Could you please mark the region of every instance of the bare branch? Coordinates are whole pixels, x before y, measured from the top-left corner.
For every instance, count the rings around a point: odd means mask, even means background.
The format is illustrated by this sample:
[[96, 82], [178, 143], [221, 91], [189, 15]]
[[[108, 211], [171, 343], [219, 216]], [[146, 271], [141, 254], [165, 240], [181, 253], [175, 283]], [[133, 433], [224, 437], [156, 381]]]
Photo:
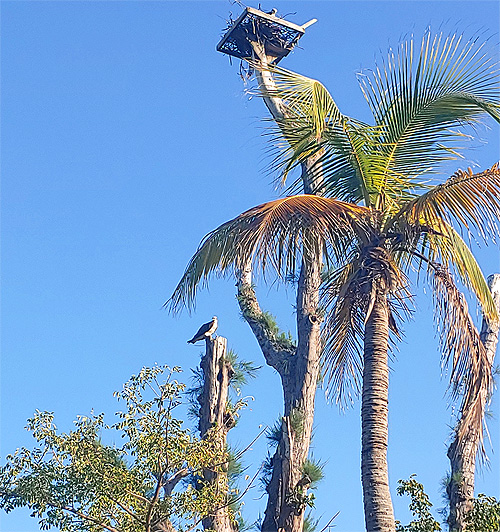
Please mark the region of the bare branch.
[[165, 496], [170, 496], [177, 483], [184, 478], [190, 474], [190, 470], [187, 468], [183, 468], [175, 473], [174, 475], [167, 480], [163, 487], [165, 492]]
[[337, 511], [337, 512], [328, 522], [319, 532], [324, 532], [329, 526], [336, 518], [340, 513], [340, 511]]

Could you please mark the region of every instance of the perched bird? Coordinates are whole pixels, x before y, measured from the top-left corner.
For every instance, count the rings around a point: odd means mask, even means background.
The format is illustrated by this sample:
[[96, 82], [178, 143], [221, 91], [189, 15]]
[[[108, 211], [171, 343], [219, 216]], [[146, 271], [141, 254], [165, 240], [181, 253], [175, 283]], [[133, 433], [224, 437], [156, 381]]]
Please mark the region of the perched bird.
[[276, 7], [275, 9], [274, 7], [272, 10], [267, 13], [274, 16], [275, 14], [276, 16], [277, 11]]
[[218, 321], [216, 316], [214, 316], [210, 322], [203, 324], [191, 340], [186, 343], [194, 343], [204, 339], [211, 336], [216, 330], [218, 326]]

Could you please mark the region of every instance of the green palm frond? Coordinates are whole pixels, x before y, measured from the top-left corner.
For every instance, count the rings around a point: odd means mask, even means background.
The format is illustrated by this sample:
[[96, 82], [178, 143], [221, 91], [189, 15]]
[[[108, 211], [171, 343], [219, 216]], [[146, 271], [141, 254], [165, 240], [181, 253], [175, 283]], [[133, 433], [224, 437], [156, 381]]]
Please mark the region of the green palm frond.
[[[264, 87], [259, 87], [264, 96], [279, 98], [285, 105], [287, 117], [291, 120], [290, 126], [294, 125], [294, 120], [302, 120], [301, 124], [311, 138], [321, 139], [324, 132], [328, 127], [332, 127], [340, 123], [343, 116], [333, 99], [323, 84], [316, 80], [276, 66], [269, 66], [268, 70], [272, 73], [276, 88], [270, 91]], [[284, 136], [288, 139], [287, 135], [291, 135], [291, 142], [292, 146], [297, 136], [293, 127], [288, 127], [285, 120]]]
[[381, 134], [371, 148], [377, 159], [376, 174], [373, 178], [381, 195], [390, 194], [394, 191], [421, 187], [422, 175], [434, 172], [442, 161], [459, 157], [465, 135], [451, 128], [476, 121], [487, 113], [500, 122], [498, 74], [499, 68], [493, 54], [488, 54], [487, 43], [480, 43], [476, 38], [464, 43], [464, 36], [454, 35], [446, 37], [442, 34], [433, 35], [428, 31], [418, 48], [413, 39], [401, 44], [396, 51], [390, 51], [387, 60], [373, 71], [371, 76], [360, 76], [359, 81], [365, 97], [373, 112], [376, 124], [381, 127]]
[[331, 197], [340, 197], [355, 203], [362, 201], [368, 206], [373, 205], [376, 198], [377, 189], [374, 185], [373, 178], [376, 174], [375, 169], [380, 165], [375, 154], [368, 149], [380, 135], [379, 128], [346, 118], [339, 126], [327, 130], [324, 135], [325, 141], [321, 144], [324, 154], [322, 158], [322, 167], [325, 184], [324, 188], [327, 195]]
[[345, 203], [333, 199], [310, 195], [300, 195], [283, 198], [260, 205], [249, 210], [221, 226], [207, 235], [190, 261], [182, 278], [167, 304], [174, 312], [184, 306], [192, 309], [198, 285], [206, 281], [211, 274], [224, 275], [242, 267], [252, 261], [264, 271], [270, 268], [283, 278], [295, 274], [298, 258], [301, 253], [313, 253], [317, 256], [324, 255], [325, 259], [339, 260], [349, 246], [355, 234], [364, 232], [368, 230], [366, 222], [369, 212], [366, 208]]
[[[264, 87], [260, 87], [261, 95], [267, 97], [278, 98], [284, 103], [285, 115], [276, 121], [277, 127], [271, 130], [278, 153], [272, 163], [273, 167], [281, 173], [283, 185], [291, 170], [309, 158], [317, 157], [317, 172], [324, 172], [323, 165], [327, 163], [332, 174], [330, 195], [339, 199], [355, 203], [367, 198], [367, 190], [364, 182], [366, 169], [363, 163], [363, 154], [360, 150], [363, 144], [359, 142], [359, 138], [371, 131], [370, 126], [344, 116], [325, 87], [318, 81], [275, 66], [270, 66], [276, 88], [270, 91]], [[297, 191], [297, 185], [291, 189]]]

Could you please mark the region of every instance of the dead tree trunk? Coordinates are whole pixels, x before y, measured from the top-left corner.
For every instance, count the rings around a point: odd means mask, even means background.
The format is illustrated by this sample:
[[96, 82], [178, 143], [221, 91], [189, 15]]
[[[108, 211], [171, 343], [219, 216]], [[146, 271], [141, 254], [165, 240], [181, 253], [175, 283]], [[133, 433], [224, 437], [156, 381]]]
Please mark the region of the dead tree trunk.
[[[462, 532], [466, 529], [465, 517], [472, 507], [472, 500], [474, 496], [474, 490], [476, 459], [480, 443], [479, 435], [476, 431], [468, 430], [460, 440], [458, 434], [463, 420], [460, 419], [456, 428], [455, 437], [448, 450], [447, 454], [450, 460], [451, 470], [450, 480], [446, 490], [449, 500], [449, 512], [448, 523], [450, 532]], [[489, 366], [486, 370], [491, 372], [498, 342], [499, 324], [490, 324], [484, 317], [481, 332], [481, 340], [485, 347]], [[500, 274], [493, 274], [488, 279], [488, 284], [496, 305], [500, 312]], [[488, 390], [482, 388], [477, 392], [482, 395], [482, 404], [488, 404]]]
[[[312, 433], [315, 397], [319, 375], [321, 349], [320, 340], [319, 292], [321, 281], [322, 258], [320, 253], [312, 250], [316, 247], [311, 245], [311, 251], [304, 249], [297, 289], [297, 346], [293, 346], [274, 337], [274, 333], [267, 328], [251, 282], [251, 265], [239, 272], [238, 298], [243, 315], [257, 338], [267, 363], [279, 373], [282, 382], [284, 402], [284, 414], [282, 419], [280, 440], [272, 460], [272, 476], [266, 488], [268, 500], [261, 532], [302, 532], [304, 515], [308, 499], [307, 491], [310, 481], [303, 475], [302, 468], [308, 456]], [[274, 58], [266, 56], [264, 43], [252, 42], [257, 80], [265, 103], [278, 126], [288, 116], [287, 104], [276, 96], [276, 85], [268, 66]], [[301, 163], [304, 194], [317, 194], [321, 189], [323, 178], [318, 160], [322, 155], [319, 153]]]
[[[233, 372], [231, 365], [226, 359], [227, 340], [220, 336], [213, 340], [207, 336], [206, 343], [206, 354], [202, 357], [200, 365], [203, 375], [203, 388], [198, 400], [200, 404], [199, 427], [201, 437], [205, 438], [210, 434], [218, 451], [217, 455], [222, 455], [227, 446], [227, 433], [235, 424], [235, 420], [227, 408], [229, 383]], [[205, 530], [212, 530], [216, 532], [233, 532], [237, 529], [231, 519], [228, 507], [224, 506], [218, 509], [203, 519], [203, 526]], [[203, 470], [203, 480], [212, 484], [225, 497], [228, 493], [228, 482], [227, 475], [221, 470], [221, 466], [217, 465], [213, 468]]]
[[280, 439], [271, 463], [272, 467], [272, 475], [266, 487], [268, 499], [261, 531], [267, 532], [283, 530], [287, 532], [302, 532], [304, 513], [307, 506], [307, 491], [310, 481], [302, 472], [302, 467], [308, 456], [312, 433], [315, 397], [320, 367], [320, 320], [318, 313], [320, 274], [318, 261], [304, 259], [298, 285], [297, 304], [297, 317], [298, 339], [296, 347], [275, 337], [274, 333], [267, 327], [251, 283], [251, 270], [249, 266], [240, 273], [238, 287], [238, 298], [243, 315], [255, 334], [268, 365], [276, 369], [281, 378], [284, 397], [284, 414], [282, 418]]

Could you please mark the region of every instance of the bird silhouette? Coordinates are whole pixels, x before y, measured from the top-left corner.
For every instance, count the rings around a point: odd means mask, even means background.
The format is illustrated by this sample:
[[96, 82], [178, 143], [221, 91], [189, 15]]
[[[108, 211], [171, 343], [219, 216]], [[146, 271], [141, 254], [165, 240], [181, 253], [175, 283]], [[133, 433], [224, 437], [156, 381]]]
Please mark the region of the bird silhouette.
[[210, 322], [203, 324], [191, 340], [186, 343], [191, 343], [193, 344], [208, 337], [211, 337], [216, 330], [218, 326], [218, 321], [215, 315]]

